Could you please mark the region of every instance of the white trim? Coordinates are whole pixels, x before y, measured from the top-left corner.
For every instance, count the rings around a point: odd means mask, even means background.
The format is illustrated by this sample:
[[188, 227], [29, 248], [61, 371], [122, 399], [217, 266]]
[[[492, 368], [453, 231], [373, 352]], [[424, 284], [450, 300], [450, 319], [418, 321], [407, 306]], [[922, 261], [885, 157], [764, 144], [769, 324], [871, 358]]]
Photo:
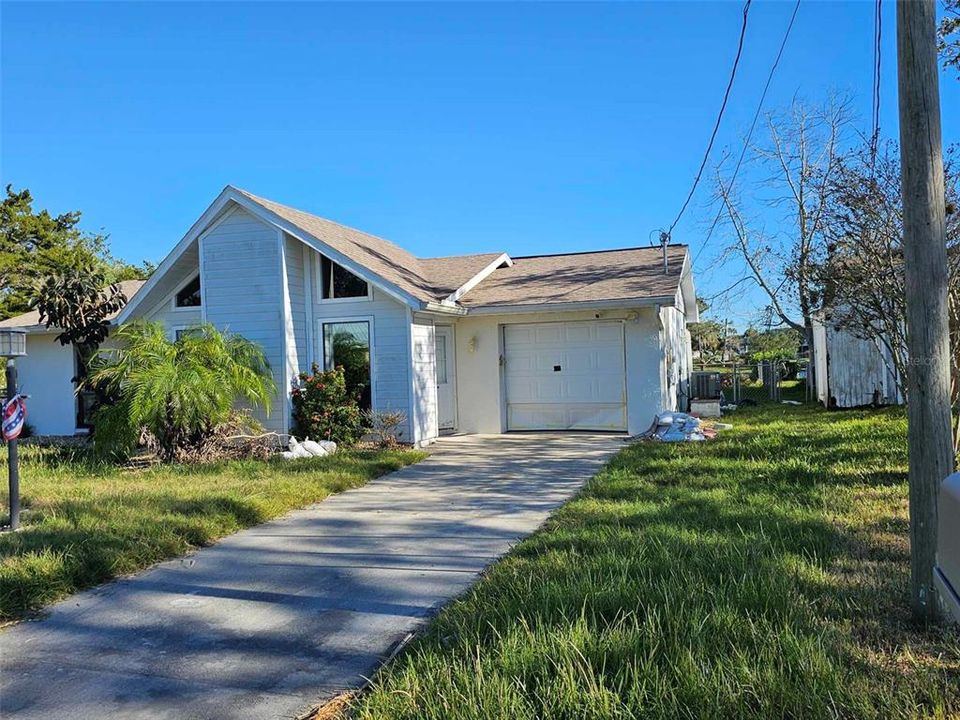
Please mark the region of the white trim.
[[167, 273], [176, 261], [189, 247], [192, 243], [216, 218], [232, 199], [235, 191], [228, 185], [193, 225], [164, 259], [147, 281], [121, 311], [113, 322], [118, 325], [126, 322], [134, 311]]
[[[204, 308], [203, 295], [203, 290], [204, 284], [202, 274], [198, 268], [195, 274], [191, 273], [187, 280], [175, 287], [168, 297], [170, 305], [170, 312], [194, 312], [199, 308]], [[178, 306], [176, 303], [177, 296], [189, 284], [195, 280], [199, 280], [201, 301], [200, 306]]]
[[419, 432], [415, 414], [416, 403], [415, 380], [415, 374], [413, 369], [414, 359], [413, 332], [413, 311], [408, 305], [405, 309], [406, 317], [407, 352], [408, 357], [406, 362], [408, 395], [407, 402], [408, 406], [407, 411], [411, 443], [419, 448]]
[[[336, 303], [373, 301], [373, 286], [370, 282], [359, 276], [354, 275], [365, 282], [367, 289], [367, 294], [362, 296], [336, 298], [327, 298], [323, 297], [323, 282], [322, 265], [323, 253], [318, 251], [314, 253], [315, 282], [316, 284], [313, 289], [317, 291], [318, 296], [315, 301], [318, 304], [324, 305]], [[328, 257], [327, 258], [331, 263], [331, 278], [328, 278], [332, 286], [332, 279], [333, 265], [338, 263]], [[341, 265], [350, 273], [351, 271]]]
[[665, 304], [673, 305], [675, 301], [675, 296], [659, 296], [642, 298], [592, 301], [584, 301], [531, 304], [527, 305], [479, 306], [468, 308], [467, 315], [488, 315], [555, 312], [566, 312], [580, 310], [607, 309], [628, 309], [652, 305], [656, 306]]
[[205, 288], [207, 284], [205, 281], [204, 248], [204, 243], [205, 237], [200, 237], [197, 242], [198, 266], [200, 281], [201, 304], [200, 306], [201, 322], [206, 323], [207, 319], [207, 301]]
[[290, 393], [290, 369], [288, 327], [292, 330], [292, 318], [290, 314], [290, 298], [286, 264], [285, 240], [283, 230], [276, 229], [278, 245], [278, 258], [281, 286], [280, 300], [281, 304], [280, 316], [281, 350], [282, 363], [280, 391], [283, 414], [280, 419], [281, 423], [281, 434], [286, 436], [289, 432], [290, 417], [292, 410], [292, 397]]
[[[459, 425], [457, 356], [456, 343], [456, 327], [452, 324], [444, 324], [438, 325], [434, 322], [434, 339], [435, 345], [438, 332], [446, 334], [450, 341], [445, 344], [448, 363], [453, 369], [452, 376], [448, 368], [444, 368], [447, 375], [447, 383], [451, 388], [453, 407], [453, 426], [448, 428], [441, 428], [440, 421], [439, 385], [437, 382], [437, 431], [456, 431]], [[435, 351], [435, 373], [439, 373], [439, 365], [436, 361], [436, 349]]]
[[443, 302], [454, 303], [470, 290], [472, 289], [491, 274], [502, 265], [505, 264], [509, 267], [513, 265], [512, 259], [505, 253], [501, 253], [497, 258], [486, 266], [460, 287], [444, 299]]
[[306, 347], [305, 370], [309, 371], [316, 360], [315, 356], [314, 337], [313, 278], [311, 256], [307, 253], [314, 252], [309, 246], [302, 246], [302, 257], [306, 311], [305, 333], [306, 337]]
[[178, 324], [168, 326], [168, 337], [171, 341], [176, 342], [178, 338], [177, 337], [177, 332], [191, 329], [191, 328], [195, 327], [195, 324]]
[[375, 315], [355, 315], [353, 316], [321, 317], [315, 320], [317, 326], [315, 336], [318, 340], [320, 353], [319, 354], [321, 360], [318, 364], [322, 369], [327, 370], [326, 355], [326, 346], [323, 325], [332, 324], [358, 322], [367, 322], [369, 330], [370, 381], [371, 399], [371, 409], [377, 409], [376, 380], [376, 370]]

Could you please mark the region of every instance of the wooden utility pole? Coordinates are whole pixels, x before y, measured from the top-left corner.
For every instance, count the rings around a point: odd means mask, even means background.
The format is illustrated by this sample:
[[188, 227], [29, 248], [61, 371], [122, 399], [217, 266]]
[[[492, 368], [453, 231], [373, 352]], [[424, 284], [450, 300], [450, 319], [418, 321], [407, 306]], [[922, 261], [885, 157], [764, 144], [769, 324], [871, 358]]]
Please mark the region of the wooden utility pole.
[[940, 611], [933, 580], [937, 542], [937, 497], [940, 484], [955, 469], [951, 432], [949, 331], [947, 290], [948, 280], [945, 234], [945, 203], [937, 61], [935, 0], [897, 0], [897, 39], [899, 103], [907, 320], [909, 360], [908, 378], [909, 492], [911, 550], [911, 601], [914, 618], [924, 621], [937, 620]]

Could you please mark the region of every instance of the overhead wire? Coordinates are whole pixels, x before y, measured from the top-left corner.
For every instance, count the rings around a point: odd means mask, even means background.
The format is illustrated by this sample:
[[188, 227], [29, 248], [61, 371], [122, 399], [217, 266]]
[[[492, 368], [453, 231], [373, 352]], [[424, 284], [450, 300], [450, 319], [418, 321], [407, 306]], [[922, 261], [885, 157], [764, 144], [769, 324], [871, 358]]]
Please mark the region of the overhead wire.
[[[777, 54], [769, 72], [763, 90], [733, 173], [726, 187], [725, 193], [729, 193], [732, 188], [750, 145], [750, 141], [763, 108], [764, 103], [776, 71], [782, 58], [800, 7], [801, 0], [796, 0], [792, 13]], [[719, 209], [700, 247], [694, 257], [692, 265], [694, 266], [707, 245], [723, 214], [723, 204]]]
[[665, 233], [668, 239], [673, 230], [683, 216], [699, 184], [706, 166], [724, 114], [726, 109], [742, 55], [748, 22], [748, 16], [752, 0], [746, 0], [742, 14], [742, 22], [736, 54], [733, 63], [721, 106], [716, 119], [704, 156], [689, 192], [676, 217]]

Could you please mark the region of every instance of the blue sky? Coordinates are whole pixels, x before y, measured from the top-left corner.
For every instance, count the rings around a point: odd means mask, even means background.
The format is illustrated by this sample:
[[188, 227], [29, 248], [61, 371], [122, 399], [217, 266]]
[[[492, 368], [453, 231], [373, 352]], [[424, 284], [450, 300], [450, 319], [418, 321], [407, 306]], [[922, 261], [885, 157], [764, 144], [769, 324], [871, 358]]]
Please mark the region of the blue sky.
[[[741, 2], [536, 4], [4, 3], [0, 7], [0, 121], [0, 179], [32, 190], [39, 204], [57, 212], [80, 208], [85, 229], [110, 232], [115, 253], [129, 260], [160, 260], [227, 183], [380, 235], [424, 256], [499, 250], [517, 255], [639, 245], [676, 215], [699, 164], [727, 81], [741, 21]], [[864, 127], [869, 120], [874, 4], [804, 1], [766, 106], [783, 106], [796, 94], [818, 101], [831, 89], [852, 92]], [[754, 0], [743, 58], [714, 154], [740, 146], [794, 3]], [[897, 136], [894, 2], [884, 2], [883, 131]], [[709, 184], [703, 184], [673, 238], [698, 245], [711, 218]], [[945, 73], [941, 79], [945, 141], [960, 141], [960, 81]], [[716, 236], [696, 269], [704, 296], [728, 284], [737, 269], [709, 272], [723, 239]], [[761, 298], [750, 294], [729, 311], [741, 325]]]

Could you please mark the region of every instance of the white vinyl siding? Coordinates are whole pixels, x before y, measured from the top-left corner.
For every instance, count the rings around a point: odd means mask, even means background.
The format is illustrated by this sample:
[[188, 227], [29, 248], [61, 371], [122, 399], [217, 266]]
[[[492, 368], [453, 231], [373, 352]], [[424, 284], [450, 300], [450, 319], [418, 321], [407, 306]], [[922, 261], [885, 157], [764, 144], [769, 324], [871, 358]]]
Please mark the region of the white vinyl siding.
[[415, 442], [430, 441], [438, 436], [435, 329], [431, 317], [414, 314], [411, 326], [412, 368], [413, 417]]
[[372, 389], [371, 395], [374, 410], [403, 410], [408, 419], [401, 429], [401, 441], [413, 443], [412, 432], [410, 398], [410, 350], [407, 308], [376, 287], [371, 287], [371, 298], [341, 299], [333, 302], [321, 300], [315, 289], [317, 284], [315, 275], [320, 264], [316, 261], [316, 251], [304, 245], [303, 251], [307, 256], [306, 268], [309, 275], [305, 280], [313, 291], [310, 312], [312, 327], [312, 347], [309, 356], [304, 358], [301, 369], [307, 370], [313, 361], [323, 366], [323, 323], [347, 319], [370, 319], [372, 340], [371, 357]]
[[206, 320], [221, 329], [237, 333], [261, 346], [272, 369], [277, 389], [269, 418], [261, 410], [256, 414], [267, 429], [279, 432], [284, 432], [284, 415], [287, 405], [283, 376], [284, 361], [283, 348], [284, 325], [282, 316], [283, 290], [277, 230], [238, 208], [232, 212], [199, 241], [203, 272], [202, 283]]

